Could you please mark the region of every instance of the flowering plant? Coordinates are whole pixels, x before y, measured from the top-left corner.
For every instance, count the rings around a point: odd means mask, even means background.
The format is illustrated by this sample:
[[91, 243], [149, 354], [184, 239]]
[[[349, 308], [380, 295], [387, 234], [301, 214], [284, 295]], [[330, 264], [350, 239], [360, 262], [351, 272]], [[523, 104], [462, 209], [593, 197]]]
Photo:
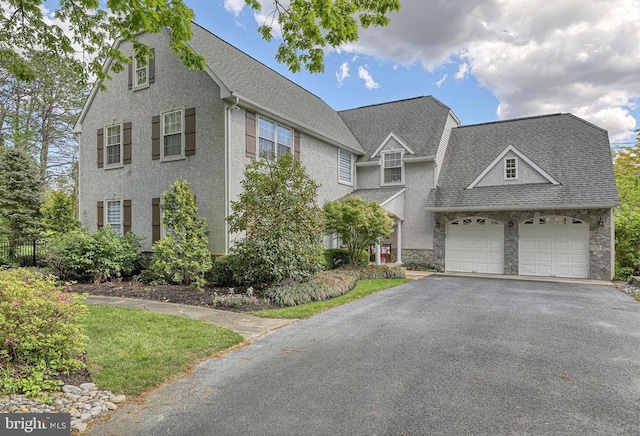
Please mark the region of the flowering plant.
[[87, 310], [83, 303], [85, 296], [70, 293], [71, 287], [70, 283], [59, 284], [54, 276], [47, 276], [27, 269], [14, 269], [0, 272], [0, 361], [3, 365], [0, 369], [0, 393], [23, 392], [29, 394], [35, 394], [43, 390], [55, 388], [59, 383], [52, 379], [58, 374], [73, 371], [81, 368], [85, 365], [80, 358], [85, 351], [87, 339], [83, 331]]

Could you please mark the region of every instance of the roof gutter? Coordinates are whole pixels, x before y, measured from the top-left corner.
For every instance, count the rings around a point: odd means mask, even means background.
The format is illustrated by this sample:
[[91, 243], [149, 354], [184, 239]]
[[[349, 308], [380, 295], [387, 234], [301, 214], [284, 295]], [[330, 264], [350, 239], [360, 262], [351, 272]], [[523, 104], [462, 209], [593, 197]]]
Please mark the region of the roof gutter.
[[509, 211], [532, 210], [556, 210], [579, 209], [609, 209], [618, 206], [619, 203], [615, 204], [586, 204], [564, 205], [560, 206], [556, 205], [534, 205], [512, 206], [477, 206], [467, 207], [463, 206], [453, 207], [430, 207], [428, 205], [425, 209], [429, 211], [438, 212], [453, 212], [476, 211]]
[[365, 151], [355, 149], [347, 145], [315, 132], [308, 126], [301, 122], [294, 120], [259, 104], [243, 96], [238, 94], [234, 91], [230, 91], [229, 97], [224, 100], [233, 103], [234, 101], [236, 105], [242, 102], [242, 106], [249, 109], [269, 114], [275, 121], [291, 125], [293, 120], [293, 127], [306, 134], [334, 146], [358, 155], [363, 155]]

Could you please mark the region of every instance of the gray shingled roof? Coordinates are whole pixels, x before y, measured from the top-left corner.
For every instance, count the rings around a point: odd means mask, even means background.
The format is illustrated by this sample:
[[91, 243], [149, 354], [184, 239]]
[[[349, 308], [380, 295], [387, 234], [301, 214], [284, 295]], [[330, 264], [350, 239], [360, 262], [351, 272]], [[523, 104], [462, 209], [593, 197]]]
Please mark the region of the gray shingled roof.
[[367, 153], [358, 159], [359, 162], [369, 161], [371, 155], [388, 135], [393, 132], [410, 146], [417, 156], [435, 156], [449, 113], [450, 109], [432, 96], [425, 96], [415, 98], [345, 110], [339, 113]]
[[206, 58], [209, 67], [228, 89], [238, 95], [283, 117], [300, 126], [342, 145], [357, 154], [361, 154], [363, 149], [337, 112], [321, 99], [198, 25], [192, 24], [193, 36], [189, 43], [193, 50]]
[[[435, 210], [472, 210], [544, 208], [551, 207], [565, 208], [578, 207], [612, 207], [618, 205], [618, 199], [607, 132], [571, 114], [556, 114], [544, 116], [527, 118], [453, 128], [437, 187], [431, 190], [426, 207]], [[542, 183], [523, 185], [477, 187], [466, 189], [508, 145], [512, 145], [558, 181], [560, 185]]]
[[380, 204], [387, 200], [404, 189], [404, 187], [399, 188], [397, 187], [384, 187], [386, 188], [368, 189], [360, 189], [352, 192], [351, 194], [358, 196], [368, 201], [373, 201]]

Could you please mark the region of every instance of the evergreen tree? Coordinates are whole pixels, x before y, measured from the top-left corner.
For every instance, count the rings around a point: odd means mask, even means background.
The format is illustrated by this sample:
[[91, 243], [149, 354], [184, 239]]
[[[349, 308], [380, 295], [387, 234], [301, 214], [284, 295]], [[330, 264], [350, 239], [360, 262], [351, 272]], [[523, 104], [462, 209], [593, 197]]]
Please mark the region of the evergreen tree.
[[178, 180], [171, 186], [171, 190], [162, 194], [161, 207], [163, 215], [163, 224], [166, 230], [166, 235], [154, 244], [153, 260], [150, 269], [160, 281], [201, 287], [205, 285], [204, 274], [210, 270], [212, 266], [211, 254], [208, 248], [208, 232], [205, 220], [197, 216], [197, 206], [188, 182], [184, 180]]
[[0, 234], [8, 240], [13, 253], [16, 243], [20, 241], [34, 238], [40, 235], [43, 228], [41, 212], [42, 198], [42, 187], [39, 176], [39, 169], [37, 164], [34, 160], [26, 151], [12, 148], [4, 148], [0, 153]]

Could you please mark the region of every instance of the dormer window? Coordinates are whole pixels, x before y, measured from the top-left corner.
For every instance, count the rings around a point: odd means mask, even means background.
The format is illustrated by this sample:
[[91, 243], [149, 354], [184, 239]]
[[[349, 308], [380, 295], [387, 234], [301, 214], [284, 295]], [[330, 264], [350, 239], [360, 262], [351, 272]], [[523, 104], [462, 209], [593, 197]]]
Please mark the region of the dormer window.
[[517, 157], [504, 158], [504, 180], [516, 180], [518, 176], [517, 165]]
[[393, 151], [391, 152], [387, 152], [383, 154], [383, 185], [392, 184], [403, 184], [403, 174], [402, 151]]

